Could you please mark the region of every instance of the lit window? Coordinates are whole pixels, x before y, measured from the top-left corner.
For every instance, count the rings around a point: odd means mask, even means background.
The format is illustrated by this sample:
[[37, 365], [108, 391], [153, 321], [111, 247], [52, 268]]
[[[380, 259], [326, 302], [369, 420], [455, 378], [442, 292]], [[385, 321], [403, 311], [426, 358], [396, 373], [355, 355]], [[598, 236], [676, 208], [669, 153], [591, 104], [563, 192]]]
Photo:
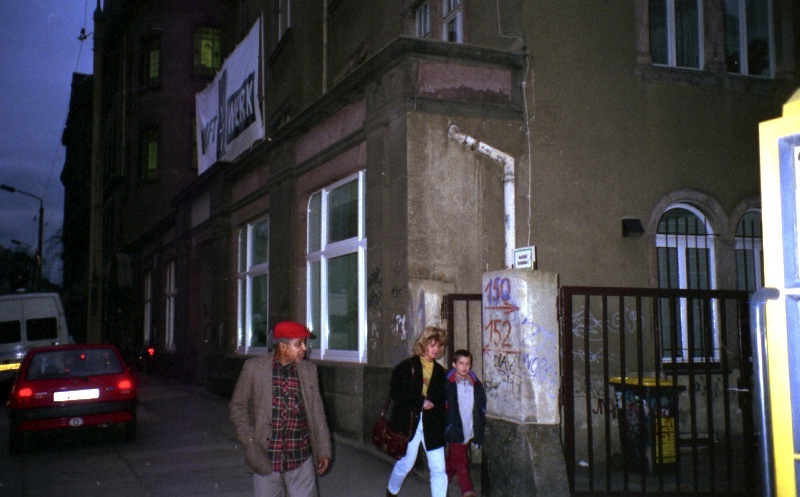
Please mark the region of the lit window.
[[770, 2], [766, 0], [725, 0], [725, 38], [726, 66], [728, 71], [748, 75], [770, 77], [772, 68], [770, 49], [771, 32], [770, 13]]
[[428, 1], [424, 1], [415, 11], [416, 29], [416, 36], [420, 38], [430, 38], [430, 9]]
[[312, 357], [357, 362], [366, 362], [366, 293], [365, 289], [366, 251], [364, 183], [365, 172], [355, 175], [312, 194], [308, 206], [307, 286], [307, 320], [309, 327], [317, 336], [311, 343]]
[[268, 219], [264, 218], [241, 227], [239, 232], [238, 271], [238, 349], [240, 353], [247, 353], [252, 352], [254, 348], [266, 351], [268, 326], [269, 233]]
[[220, 41], [220, 29], [208, 27], [200, 27], [195, 31], [194, 40], [194, 71], [196, 75], [214, 76], [221, 66]]
[[152, 271], [145, 272], [144, 281], [144, 305], [143, 326], [144, 344], [150, 344], [152, 341], [152, 307], [153, 303], [152, 300], [153, 296], [152, 279]]
[[175, 309], [177, 292], [176, 281], [176, 262], [173, 260], [168, 263], [165, 278], [165, 338], [164, 347], [168, 350], [175, 350]]
[[[672, 289], [691, 289], [704, 290], [715, 289], [716, 283], [714, 237], [705, 219], [700, 212], [690, 206], [681, 204], [666, 211], [660, 219], [656, 236], [659, 288]], [[661, 299], [659, 310], [662, 335], [662, 354], [665, 361], [678, 362], [688, 361], [690, 356], [695, 360], [712, 360], [718, 356], [718, 333], [715, 325], [717, 309], [709, 307], [704, 300], [683, 298], [673, 299]]]
[[759, 211], [749, 211], [742, 217], [737, 226], [735, 237], [735, 244], [737, 275], [737, 289], [752, 292], [763, 287], [763, 265], [761, 216]]
[[461, 0], [444, 0], [443, 7], [443, 39], [448, 42], [463, 43], [463, 6]]
[[142, 179], [150, 181], [158, 179], [158, 163], [159, 141], [159, 134], [157, 129], [148, 129], [141, 132], [140, 164], [140, 168]]
[[702, 31], [703, 25], [702, 4], [701, 0], [649, 0], [650, 32], [650, 42], [653, 64], [700, 69], [703, 65], [703, 40]]

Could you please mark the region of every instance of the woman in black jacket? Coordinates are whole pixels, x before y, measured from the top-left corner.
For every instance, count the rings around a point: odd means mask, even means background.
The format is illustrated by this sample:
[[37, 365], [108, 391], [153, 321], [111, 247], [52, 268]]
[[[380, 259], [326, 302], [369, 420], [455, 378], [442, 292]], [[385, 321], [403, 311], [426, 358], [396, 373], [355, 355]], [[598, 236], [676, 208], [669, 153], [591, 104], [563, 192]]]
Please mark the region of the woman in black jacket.
[[447, 497], [447, 478], [445, 468], [444, 440], [445, 417], [445, 369], [435, 361], [442, 355], [446, 341], [446, 331], [436, 327], [426, 327], [415, 343], [413, 349], [414, 356], [404, 360], [393, 369], [391, 378], [390, 395], [394, 403], [389, 424], [397, 431], [409, 434], [410, 439], [406, 455], [396, 462], [390, 477], [387, 488], [387, 497], [392, 497], [398, 494], [406, 477], [415, 463], [420, 442], [425, 447], [428, 463], [432, 497]]

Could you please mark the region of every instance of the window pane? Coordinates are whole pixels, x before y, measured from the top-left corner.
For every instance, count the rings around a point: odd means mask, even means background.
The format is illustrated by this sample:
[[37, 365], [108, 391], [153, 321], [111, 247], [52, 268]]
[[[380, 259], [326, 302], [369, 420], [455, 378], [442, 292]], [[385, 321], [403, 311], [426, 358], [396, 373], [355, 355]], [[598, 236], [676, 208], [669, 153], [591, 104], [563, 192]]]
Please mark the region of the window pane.
[[21, 341], [21, 325], [20, 321], [5, 321], [0, 323], [0, 344], [19, 342]]
[[239, 243], [238, 266], [238, 272], [245, 272], [247, 269], [247, 227], [242, 227], [239, 232]]
[[320, 349], [321, 320], [320, 322], [321, 315], [320, 284], [320, 271], [321, 263], [318, 261], [310, 264], [309, 283], [308, 281], [310, 295], [308, 304], [309, 308], [308, 312], [309, 316], [309, 326], [315, 337], [309, 339], [310, 347]]
[[321, 247], [321, 194], [317, 193], [312, 196], [309, 202], [308, 215], [308, 252], [314, 252], [319, 251]]
[[252, 245], [252, 258], [251, 263], [253, 266], [269, 262], [268, 261], [268, 225], [267, 221], [262, 221], [252, 227], [252, 234], [253, 238]]
[[699, 16], [697, 0], [675, 0], [675, 24], [676, 66], [689, 67], [695, 68], [699, 67]]
[[328, 199], [328, 224], [329, 228], [328, 235], [328, 243], [344, 240], [358, 235], [358, 181], [352, 181], [330, 192]]
[[657, 231], [659, 234], [686, 235], [705, 235], [707, 232], [705, 225], [695, 214], [685, 209], [679, 208], [667, 210], [660, 220]]
[[674, 361], [682, 356], [681, 352], [682, 346], [682, 335], [681, 331], [676, 325], [680, 319], [680, 299], [671, 299], [663, 298], [659, 300], [659, 315], [661, 326], [662, 356], [667, 357]]
[[755, 238], [761, 239], [762, 235], [762, 226], [760, 213], [753, 211], [751, 211], [744, 214], [737, 225], [736, 233], [736, 237]]
[[708, 263], [709, 253], [708, 249], [694, 249], [690, 248], [686, 250], [688, 271], [687, 276], [688, 280], [687, 284], [689, 289], [700, 289], [704, 290], [709, 289], [709, 280]]
[[760, 278], [763, 273], [763, 259], [761, 250], [762, 242], [762, 226], [760, 213], [756, 211], [751, 211], [744, 214], [737, 225], [736, 235], [737, 289], [752, 292], [764, 285]]
[[196, 73], [207, 74], [212, 74], [220, 68], [220, 30], [216, 28], [203, 27], [198, 29], [195, 34], [194, 45], [194, 67]]
[[35, 341], [36, 340], [48, 340], [57, 338], [57, 320], [54, 318], [42, 318], [26, 320], [26, 332], [27, 340]]
[[267, 335], [267, 312], [268, 282], [267, 276], [258, 276], [252, 278], [251, 283], [252, 296], [251, 303], [251, 334], [250, 347], [265, 347], [267, 343], [266, 341]]
[[679, 288], [679, 271], [678, 264], [677, 249], [673, 248], [660, 247], [657, 249], [658, 265], [659, 288]]
[[741, 72], [740, 42], [741, 44], [739, 5], [739, 0], [725, 0], [725, 40], [726, 62], [726, 68], [728, 72]]
[[447, 24], [446, 29], [447, 34], [446, 37], [446, 41], [451, 42], [458, 42], [458, 28], [457, 23], [458, 17], [451, 19]]
[[159, 75], [158, 76], [159, 64], [159, 49], [151, 49], [149, 56], [149, 73], [148, 75], [149, 79], [157, 79]]
[[746, 0], [747, 39], [748, 67], [748, 74], [753, 75], [770, 76], [769, 35], [768, 4], [767, 0]]
[[430, 21], [429, 6], [428, 2], [425, 2], [417, 8], [416, 15], [416, 33], [417, 37], [423, 38], [427, 38], [430, 34]]
[[357, 269], [358, 257], [355, 253], [331, 259], [328, 264], [328, 315], [329, 329], [328, 348], [339, 350], [358, 350], [358, 337], [357, 333], [358, 325], [358, 273]]
[[756, 290], [756, 278], [754, 261], [755, 259], [753, 250], [745, 249], [737, 249], [735, 252], [736, 257], [737, 275], [737, 289], [752, 292]]
[[239, 278], [238, 283], [238, 324], [239, 330], [237, 344], [238, 347], [247, 347], [246, 339], [247, 317], [248, 310], [247, 293], [246, 289], [247, 283], [247, 278]]
[[658, 64], [669, 64], [667, 45], [668, 41], [667, 36], [667, 25], [666, 0], [650, 0], [649, 5], [650, 27], [650, 44], [653, 63]]

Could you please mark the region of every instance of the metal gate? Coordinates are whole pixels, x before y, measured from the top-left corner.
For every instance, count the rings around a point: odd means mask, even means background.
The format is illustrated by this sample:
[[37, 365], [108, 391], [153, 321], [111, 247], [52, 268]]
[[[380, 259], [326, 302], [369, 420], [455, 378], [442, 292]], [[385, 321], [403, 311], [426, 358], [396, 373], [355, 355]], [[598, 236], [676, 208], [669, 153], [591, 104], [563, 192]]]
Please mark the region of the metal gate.
[[753, 496], [756, 454], [750, 389], [752, 372], [747, 293], [734, 291], [672, 290], [628, 288], [561, 287], [559, 305], [562, 364], [563, 437], [570, 490], [574, 496], [626, 495], [634, 492], [661, 495]]
[[482, 364], [482, 294], [450, 294], [445, 296], [443, 303], [442, 315], [447, 323], [448, 342], [445, 356], [448, 363], [453, 356], [453, 352], [459, 348], [469, 350], [473, 356], [473, 370], [482, 377], [483, 373]]

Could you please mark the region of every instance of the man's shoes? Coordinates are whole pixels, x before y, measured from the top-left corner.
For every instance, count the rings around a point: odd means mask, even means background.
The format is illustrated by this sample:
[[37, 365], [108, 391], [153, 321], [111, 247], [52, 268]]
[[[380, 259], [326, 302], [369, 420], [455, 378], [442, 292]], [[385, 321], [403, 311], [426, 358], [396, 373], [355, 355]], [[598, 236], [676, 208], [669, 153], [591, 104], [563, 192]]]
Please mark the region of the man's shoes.
[[464, 497], [476, 497], [476, 495], [474, 491], [467, 491], [461, 496]]
[[397, 494], [395, 494], [391, 493], [387, 488], [386, 493], [386, 497], [397, 497]]

